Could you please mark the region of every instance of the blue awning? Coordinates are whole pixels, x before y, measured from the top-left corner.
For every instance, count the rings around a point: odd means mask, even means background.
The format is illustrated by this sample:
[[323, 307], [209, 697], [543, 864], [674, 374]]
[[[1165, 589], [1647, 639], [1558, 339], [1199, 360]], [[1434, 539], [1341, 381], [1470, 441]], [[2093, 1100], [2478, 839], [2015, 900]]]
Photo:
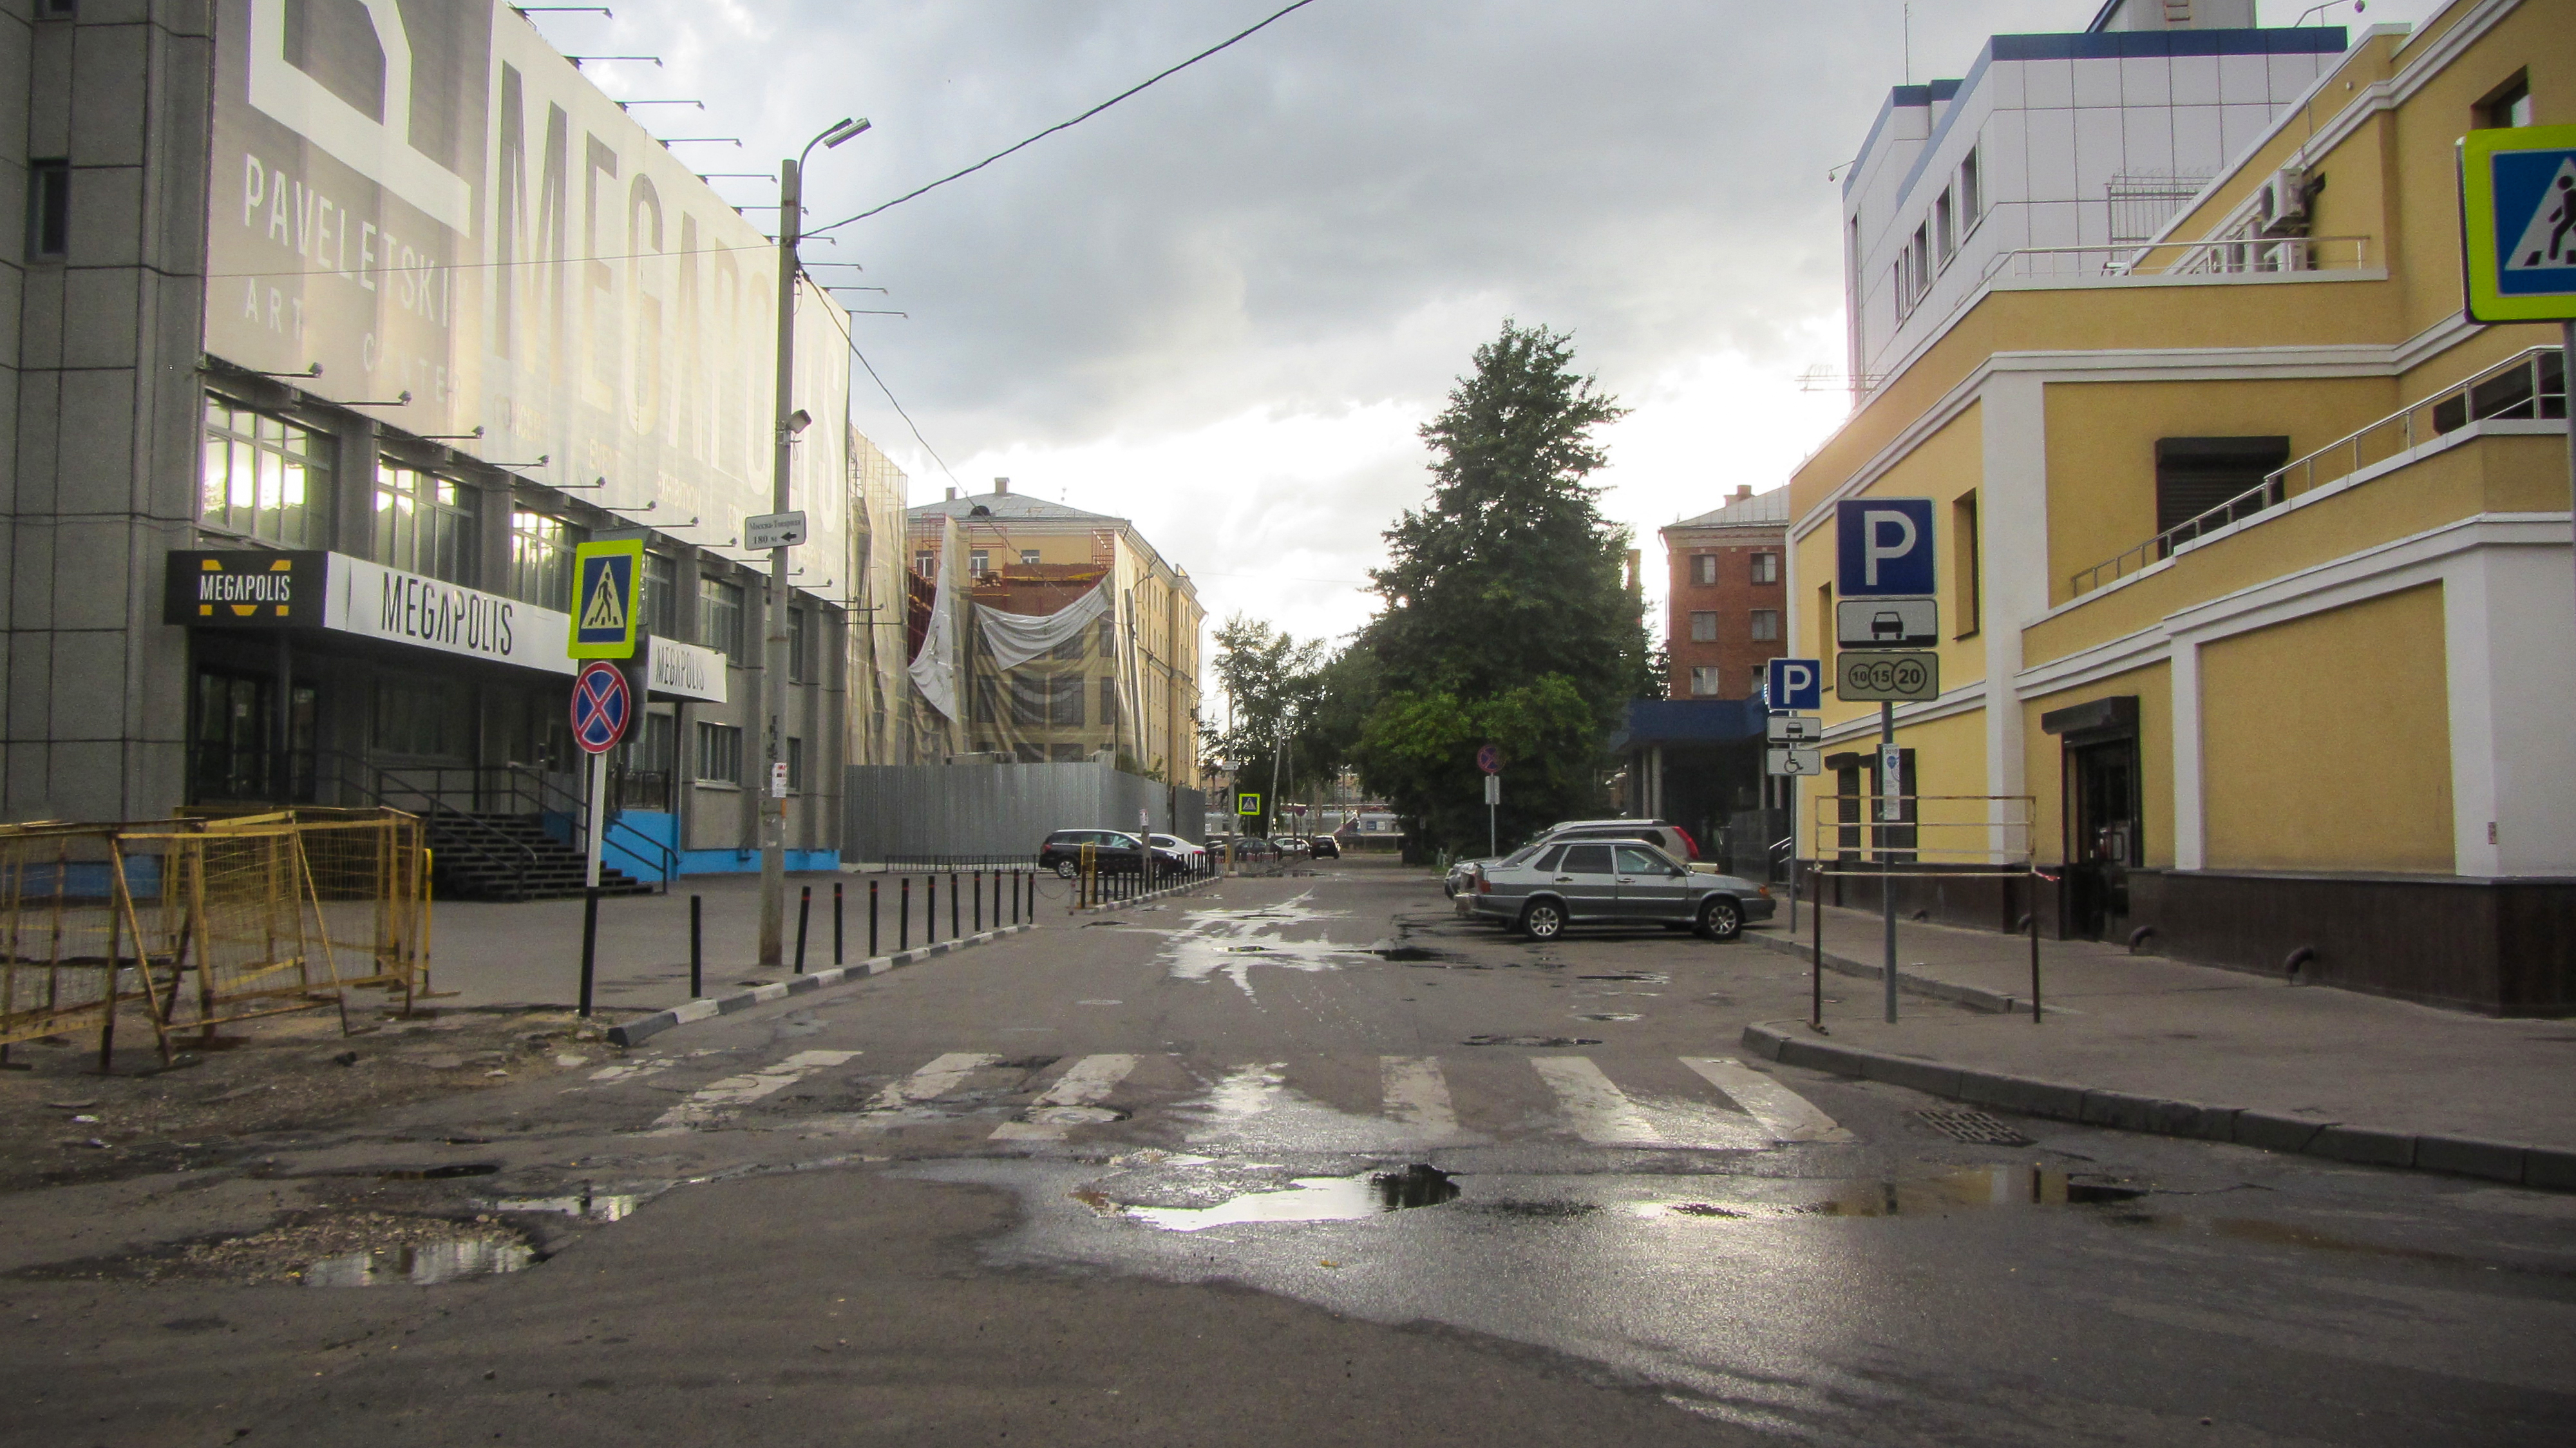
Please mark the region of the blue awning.
[[1625, 720], [1608, 742], [1613, 752], [1663, 745], [1734, 743], [1763, 737], [1767, 711], [1759, 697], [1740, 699], [1635, 700], [1628, 702]]

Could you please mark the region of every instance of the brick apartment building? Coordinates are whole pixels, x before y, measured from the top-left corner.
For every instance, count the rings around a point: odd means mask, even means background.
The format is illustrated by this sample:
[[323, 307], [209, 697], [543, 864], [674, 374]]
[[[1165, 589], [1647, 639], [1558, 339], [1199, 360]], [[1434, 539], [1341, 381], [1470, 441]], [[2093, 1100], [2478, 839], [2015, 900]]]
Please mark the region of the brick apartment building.
[[1662, 528], [1669, 569], [1667, 636], [1670, 698], [1744, 698], [1759, 690], [1768, 661], [1786, 653], [1784, 562], [1788, 493], [1785, 488], [1758, 496], [1741, 484], [1724, 507]]

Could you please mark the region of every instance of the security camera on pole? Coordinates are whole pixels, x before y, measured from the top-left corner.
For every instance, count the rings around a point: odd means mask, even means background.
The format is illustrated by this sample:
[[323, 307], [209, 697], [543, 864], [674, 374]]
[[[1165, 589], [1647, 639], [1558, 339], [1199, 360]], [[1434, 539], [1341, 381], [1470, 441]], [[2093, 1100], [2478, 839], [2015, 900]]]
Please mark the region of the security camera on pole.
[[1897, 1021], [1897, 959], [1893, 827], [1904, 816], [1902, 755], [1895, 743], [1894, 704], [1898, 701], [1931, 701], [1939, 696], [1938, 617], [1932, 499], [1917, 498], [1857, 498], [1837, 503], [1837, 695], [1843, 700], [1880, 702], [1880, 756], [1876, 846], [1882, 877], [1885, 1020]]
[[801, 168], [816, 145], [834, 148], [871, 128], [868, 120], [845, 118], [809, 140], [797, 159], [781, 161], [777, 276], [773, 514], [746, 520], [746, 526], [769, 524], [766, 543], [747, 531], [744, 545], [756, 549], [766, 546], [772, 557], [766, 614], [762, 732], [767, 769], [760, 807], [762, 862], [758, 960], [765, 966], [784, 961], [785, 740], [783, 734], [788, 668], [789, 547], [804, 540], [804, 517], [791, 511], [791, 445], [813, 418], [793, 405], [794, 327], [801, 217]]

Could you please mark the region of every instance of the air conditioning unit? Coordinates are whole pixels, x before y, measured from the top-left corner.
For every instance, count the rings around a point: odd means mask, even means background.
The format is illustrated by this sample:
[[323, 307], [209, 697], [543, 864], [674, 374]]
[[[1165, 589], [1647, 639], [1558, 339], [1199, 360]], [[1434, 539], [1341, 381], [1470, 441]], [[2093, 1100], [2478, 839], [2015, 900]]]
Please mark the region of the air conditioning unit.
[[2270, 236], [2304, 235], [2308, 224], [2308, 174], [2304, 167], [2293, 166], [2280, 169], [2263, 184], [2260, 207], [2263, 234]]

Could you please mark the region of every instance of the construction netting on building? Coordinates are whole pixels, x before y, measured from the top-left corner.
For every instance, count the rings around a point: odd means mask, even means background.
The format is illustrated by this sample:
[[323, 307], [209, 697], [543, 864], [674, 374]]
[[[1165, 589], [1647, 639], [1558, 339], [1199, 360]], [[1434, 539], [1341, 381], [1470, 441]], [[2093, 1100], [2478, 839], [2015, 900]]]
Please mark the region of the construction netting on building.
[[1137, 664], [1122, 599], [1106, 566], [1031, 565], [975, 577], [933, 592], [913, 666], [918, 696], [936, 718], [923, 721], [925, 736], [953, 738], [964, 746], [951, 752], [999, 762], [1106, 762], [1141, 773], [1136, 726]]
[[165, 1058], [175, 1033], [288, 1012], [337, 1008], [346, 1028], [351, 991], [371, 988], [399, 998], [405, 1010], [427, 989], [430, 936], [427, 845], [419, 819], [397, 811], [318, 811], [114, 824], [0, 825], [0, 1044], [95, 1031], [104, 1067], [110, 1056], [120, 1007], [133, 1002], [145, 1010]]

